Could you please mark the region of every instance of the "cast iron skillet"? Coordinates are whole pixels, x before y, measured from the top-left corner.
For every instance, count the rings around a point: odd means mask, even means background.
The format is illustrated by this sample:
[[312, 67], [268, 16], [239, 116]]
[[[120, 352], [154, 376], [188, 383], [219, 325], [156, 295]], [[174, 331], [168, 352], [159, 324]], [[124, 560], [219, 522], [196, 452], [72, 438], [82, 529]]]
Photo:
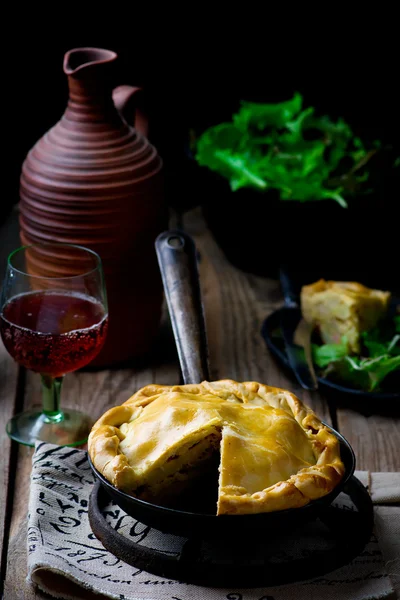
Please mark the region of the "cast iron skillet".
[[[204, 539], [238, 537], [243, 541], [250, 540], [262, 532], [269, 535], [300, 525], [307, 521], [316, 519], [343, 489], [346, 483], [353, 474], [355, 467], [355, 457], [352, 448], [342, 435], [330, 428], [340, 442], [341, 456], [345, 466], [345, 475], [339, 484], [331, 493], [302, 507], [275, 512], [245, 515], [224, 515], [216, 516], [216, 473], [212, 481], [205, 479], [192, 488], [190, 492], [172, 507], [159, 506], [131, 496], [117, 489], [95, 469], [89, 457], [90, 464], [95, 476], [114, 501], [128, 514], [144, 524], [166, 533]], [[180, 231], [166, 231], [156, 239], [156, 248], [167, 302], [181, 367], [184, 383], [198, 382], [209, 379], [207, 345], [196, 257], [196, 250], [192, 238]]]

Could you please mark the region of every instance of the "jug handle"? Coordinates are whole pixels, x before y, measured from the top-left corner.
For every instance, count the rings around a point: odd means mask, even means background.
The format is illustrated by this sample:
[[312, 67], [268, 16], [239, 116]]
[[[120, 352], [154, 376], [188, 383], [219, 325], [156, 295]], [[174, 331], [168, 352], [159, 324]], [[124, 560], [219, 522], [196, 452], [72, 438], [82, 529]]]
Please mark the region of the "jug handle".
[[133, 114], [135, 115], [134, 126], [137, 131], [146, 137], [148, 134], [148, 120], [147, 115], [140, 101], [138, 103], [138, 100], [143, 93], [142, 88], [126, 85], [120, 85], [113, 90], [112, 95], [113, 101], [117, 109], [128, 123], [131, 123]]

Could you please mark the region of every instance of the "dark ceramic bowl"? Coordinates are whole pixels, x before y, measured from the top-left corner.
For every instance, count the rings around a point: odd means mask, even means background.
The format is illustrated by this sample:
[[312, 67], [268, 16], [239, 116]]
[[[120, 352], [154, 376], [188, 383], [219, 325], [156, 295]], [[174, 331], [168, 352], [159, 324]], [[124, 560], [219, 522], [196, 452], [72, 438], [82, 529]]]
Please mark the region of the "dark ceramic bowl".
[[396, 208], [393, 198], [398, 194], [399, 181], [389, 171], [389, 157], [384, 156], [375, 169], [379, 175], [378, 180], [374, 179], [375, 193], [356, 196], [350, 199], [348, 208], [343, 208], [334, 200], [321, 200], [302, 202], [280, 200], [276, 191], [261, 192], [247, 188], [231, 191], [228, 181], [205, 167], [199, 166], [192, 155], [188, 154], [183, 171], [187, 176], [186, 188], [190, 191], [190, 205], [201, 205], [206, 222], [219, 246], [229, 261], [241, 270], [263, 276], [278, 278], [280, 265], [285, 264], [305, 285], [321, 278], [337, 280], [352, 280], [361, 281], [369, 287], [384, 289], [399, 289], [400, 284], [397, 271], [388, 257], [395, 256], [398, 251]]

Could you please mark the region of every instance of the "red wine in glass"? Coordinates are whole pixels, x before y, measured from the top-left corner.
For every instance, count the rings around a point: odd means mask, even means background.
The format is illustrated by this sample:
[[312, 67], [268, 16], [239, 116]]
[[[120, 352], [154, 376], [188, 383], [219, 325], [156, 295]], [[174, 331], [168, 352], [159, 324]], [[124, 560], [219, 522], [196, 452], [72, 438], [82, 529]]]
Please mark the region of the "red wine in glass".
[[[5, 348], [18, 364], [41, 375], [42, 405], [39, 409], [35, 405], [15, 415], [7, 422], [6, 431], [11, 438], [20, 443], [33, 446], [38, 440], [60, 445], [74, 446], [86, 443], [92, 422], [92, 416], [76, 408], [61, 409], [60, 401], [64, 375], [82, 368], [97, 356], [104, 344], [107, 332], [108, 318], [107, 298], [104, 275], [100, 256], [92, 250], [78, 245], [52, 242], [19, 247], [9, 255], [0, 297], [0, 331]], [[75, 396], [75, 402], [80, 400]]]
[[108, 320], [102, 304], [95, 299], [83, 294], [51, 291], [27, 292], [12, 298], [3, 306], [0, 322], [2, 339], [7, 350], [14, 359], [21, 365], [40, 374], [58, 377], [81, 368], [89, 363], [97, 355], [103, 344], [107, 333]]

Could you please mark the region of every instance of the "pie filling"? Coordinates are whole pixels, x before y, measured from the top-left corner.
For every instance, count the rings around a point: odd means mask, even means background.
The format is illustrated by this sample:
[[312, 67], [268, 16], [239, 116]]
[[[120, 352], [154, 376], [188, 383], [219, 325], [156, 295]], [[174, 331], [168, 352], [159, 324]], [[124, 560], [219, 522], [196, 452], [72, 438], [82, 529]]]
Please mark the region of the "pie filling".
[[207, 434], [204, 438], [194, 442], [188, 442], [169, 456], [163, 464], [147, 471], [140, 479], [140, 483], [136, 489], [130, 490], [134, 495], [149, 502], [171, 504], [175, 498], [187, 490], [191, 483], [204, 475], [211, 469], [215, 462], [215, 455], [219, 447], [221, 436], [221, 432], [216, 428], [212, 433]]

